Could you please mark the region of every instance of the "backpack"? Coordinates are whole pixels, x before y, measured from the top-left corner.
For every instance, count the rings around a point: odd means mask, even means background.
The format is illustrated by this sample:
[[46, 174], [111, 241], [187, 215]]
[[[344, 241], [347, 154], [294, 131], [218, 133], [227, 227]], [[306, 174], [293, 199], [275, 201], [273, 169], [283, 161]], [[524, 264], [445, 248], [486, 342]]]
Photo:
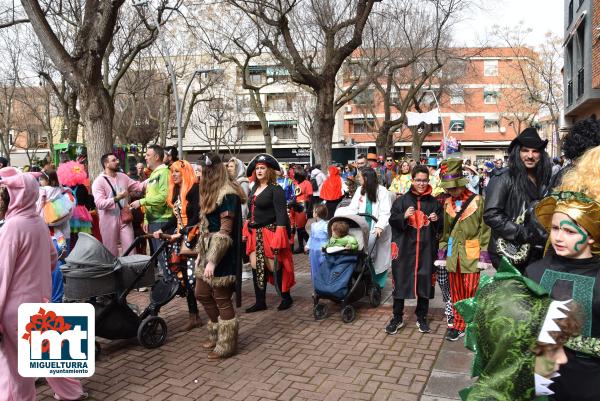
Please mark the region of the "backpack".
[[310, 181], [313, 191], [315, 192], [319, 191], [319, 186], [317, 181], [316, 178], [311, 178]]

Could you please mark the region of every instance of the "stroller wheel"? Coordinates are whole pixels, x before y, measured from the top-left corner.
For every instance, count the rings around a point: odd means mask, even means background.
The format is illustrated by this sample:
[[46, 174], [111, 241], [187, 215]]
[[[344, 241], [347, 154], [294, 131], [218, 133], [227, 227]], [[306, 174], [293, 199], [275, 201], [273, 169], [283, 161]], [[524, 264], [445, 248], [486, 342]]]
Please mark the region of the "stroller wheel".
[[137, 334], [138, 341], [143, 346], [147, 348], [155, 348], [159, 347], [165, 343], [167, 336], [167, 326], [165, 320], [158, 316], [149, 316], [140, 323]]
[[376, 307], [380, 305], [381, 303], [381, 289], [376, 284], [369, 289], [368, 297], [369, 295], [369, 302], [371, 306]]
[[349, 323], [353, 322], [356, 318], [356, 312], [355, 308], [351, 305], [347, 305], [342, 309], [341, 313], [342, 321], [345, 323]]
[[327, 317], [328, 313], [328, 309], [329, 309], [327, 304], [321, 304], [319, 303], [315, 305], [313, 309], [313, 313], [315, 320], [322, 320]]

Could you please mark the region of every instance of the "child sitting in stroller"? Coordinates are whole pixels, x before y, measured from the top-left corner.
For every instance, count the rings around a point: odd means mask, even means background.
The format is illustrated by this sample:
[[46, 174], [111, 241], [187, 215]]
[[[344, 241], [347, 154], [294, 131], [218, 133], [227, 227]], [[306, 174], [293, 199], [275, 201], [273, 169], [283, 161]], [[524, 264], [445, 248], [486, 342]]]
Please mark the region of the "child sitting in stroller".
[[353, 236], [349, 234], [349, 225], [344, 221], [335, 221], [331, 227], [331, 232], [332, 234], [326, 246], [327, 252], [330, 253], [338, 252], [342, 250], [358, 250], [358, 243], [357, 239]]

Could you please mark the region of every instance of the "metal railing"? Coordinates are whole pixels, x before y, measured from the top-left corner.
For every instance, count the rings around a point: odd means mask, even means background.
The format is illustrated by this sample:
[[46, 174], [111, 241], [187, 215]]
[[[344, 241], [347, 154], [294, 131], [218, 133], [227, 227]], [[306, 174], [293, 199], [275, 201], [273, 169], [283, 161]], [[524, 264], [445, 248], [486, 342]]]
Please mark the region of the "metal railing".
[[579, 98], [583, 95], [585, 90], [584, 83], [584, 68], [580, 68], [578, 71], [577, 76], [577, 98]]

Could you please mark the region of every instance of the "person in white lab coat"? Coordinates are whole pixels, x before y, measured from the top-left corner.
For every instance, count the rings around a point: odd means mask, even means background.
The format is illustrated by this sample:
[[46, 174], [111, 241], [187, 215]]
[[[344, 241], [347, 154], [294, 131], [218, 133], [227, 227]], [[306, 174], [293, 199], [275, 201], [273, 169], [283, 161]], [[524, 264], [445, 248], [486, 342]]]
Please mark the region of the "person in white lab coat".
[[395, 194], [391, 194], [386, 188], [378, 184], [377, 174], [373, 168], [365, 167], [360, 170], [357, 177], [360, 185], [356, 191], [349, 206], [339, 208], [336, 212], [336, 216], [353, 214], [366, 213], [375, 217], [377, 221], [367, 217], [366, 219], [370, 229], [368, 252], [375, 246], [372, 256], [374, 260], [375, 280], [382, 289], [385, 285], [388, 271], [391, 265], [391, 228], [388, 223], [391, 211], [392, 198], [395, 198]]

